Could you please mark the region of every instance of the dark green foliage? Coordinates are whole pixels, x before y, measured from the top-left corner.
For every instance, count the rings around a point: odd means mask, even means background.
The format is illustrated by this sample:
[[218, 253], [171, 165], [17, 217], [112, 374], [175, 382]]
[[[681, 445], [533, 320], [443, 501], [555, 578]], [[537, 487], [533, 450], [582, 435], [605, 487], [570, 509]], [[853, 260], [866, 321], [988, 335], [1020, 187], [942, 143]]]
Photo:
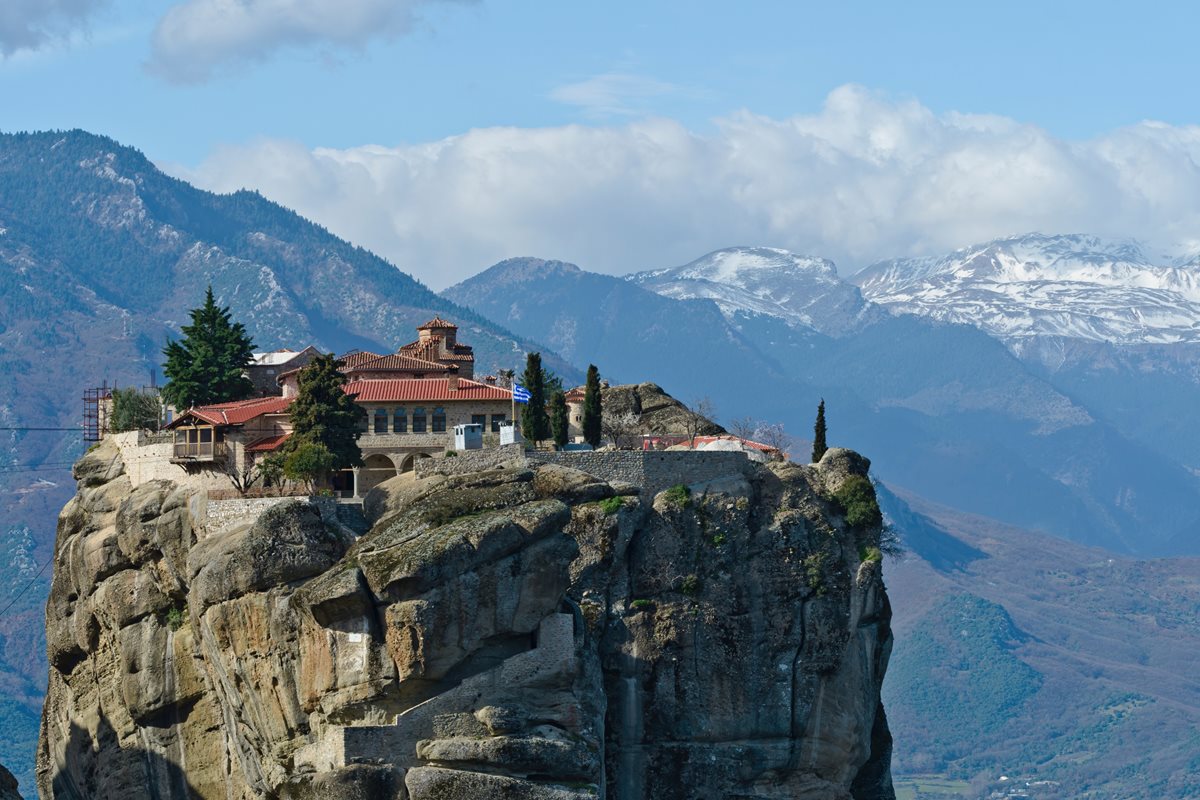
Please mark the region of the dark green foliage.
[[599, 446], [602, 433], [602, 406], [599, 371], [595, 365], [589, 365], [586, 378], [585, 393], [582, 416], [582, 429], [584, 441], [594, 448]]
[[618, 512], [623, 508], [624, 504], [623, 498], [615, 496], [601, 500], [598, 504], [601, 510], [607, 515], [612, 515]]
[[522, 435], [536, 445], [550, 436], [550, 421], [546, 410], [545, 377], [540, 353], [528, 353], [526, 367], [520, 382], [530, 392], [530, 399], [522, 411]]
[[287, 456], [284, 462], [284, 473], [289, 479], [307, 484], [311, 491], [319, 480], [323, 479], [334, 466], [335, 458], [329, 449], [319, 442], [309, 441], [300, 441]]
[[217, 307], [211, 286], [207, 289], [204, 305], [189, 312], [193, 323], [182, 327], [183, 339], [169, 342], [163, 350], [165, 356], [164, 373], [169, 382], [161, 389], [163, 398], [178, 409], [243, 399], [252, 395], [253, 386], [243, 372], [253, 359], [253, 344], [243, 325], [232, 321], [229, 307]]
[[281, 452], [275, 452], [259, 459], [255, 466], [263, 481], [264, 486], [280, 486], [285, 475], [285, 468], [286, 454]]
[[691, 505], [690, 491], [686, 485], [678, 484], [667, 489], [664, 493], [667, 501], [671, 504], [679, 508], [685, 508]]
[[305, 444], [320, 444], [330, 455], [332, 460], [326, 470], [340, 470], [362, 465], [362, 457], [357, 439], [367, 414], [342, 388], [346, 382], [346, 375], [338, 370], [338, 362], [332, 355], [319, 355], [299, 372], [297, 395], [290, 408], [293, 433], [286, 446], [290, 452]]
[[[1025, 638], [1002, 607], [979, 597], [966, 593], [948, 596], [936, 604], [898, 644], [888, 669], [889, 698], [903, 706], [903, 715], [916, 721], [924, 741], [933, 740], [942, 753], [959, 753], [970, 762], [971, 747], [965, 745], [986, 734], [998, 733], [1016, 717], [1017, 710], [1039, 690], [1043, 677], [1013, 652]], [[962, 765], [970, 772], [991, 765], [976, 763]], [[939, 770], [948, 764], [929, 764]]]
[[699, 577], [694, 574], [690, 574], [682, 579], [680, 586], [680, 592], [686, 595], [692, 596], [698, 594], [701, 588], [702, 583]]
[[653, 601], [648, 599], [634, 599], [630, 605], [632, 609], [639, 611], [647, 610], [653, 607]]
[[882, 561], [883, 553], [880, 547], [872, 546], [865, 546], [860, 548], [859, 553], [860, 561], [873, 563]]
[[550, 398], [550, 409], [549, 413], [554, 443], [561, 448], [568, 443], [569, 424], [569, 413], [564, 393], [560, 390], [553, 393]]
[[174, 631], [178, 631], [182, 627], [186, 620], [186, 608], [179, 606], [173, 606], [166, 612], [165, 621], [168, 626]]
[[109, 427], [112, 432], [142, 430], [158, 431], [162, 413], [161, 403], [157, 394], [141, 392], [135, 388], [131, 387], [127, 389], [114, 389], [112, 393], [113, 407]]
[[817, 416], [814, 426], [814, 434], [812, 456], [812, 463], [818, 463], [828, 449], [826, 437], [827, 432], [825, 414], [825, 405], [823, 397], [818, 406]]
[[846, 479], [834, 494], [834, 499], [843, 511], [847, 521], [852, 527], [865, 527], [877, 525], [882, 522], [882, 515], [877, 500], [873, 484], [865, 476], [853, 475]]

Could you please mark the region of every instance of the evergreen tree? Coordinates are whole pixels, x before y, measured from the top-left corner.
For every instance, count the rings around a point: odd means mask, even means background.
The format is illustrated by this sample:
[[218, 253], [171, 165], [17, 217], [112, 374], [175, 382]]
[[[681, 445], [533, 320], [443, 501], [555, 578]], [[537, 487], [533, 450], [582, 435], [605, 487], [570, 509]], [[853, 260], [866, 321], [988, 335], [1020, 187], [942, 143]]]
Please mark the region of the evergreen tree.
[[569, 412], [564, 393], [556, 390], [551, 396], [550, 405], [550, 419], [554, 443], [560, 448], [568, 443], [569, 433]]
[[826, 433], [825, 406], [823, 397], [819, 403], [814, 430], [814, 435], [812, 457], [812, 462], [815, 463], [819, 462], [827, 450]]
[[357, 440], [367, 413], [342, 388], [346, 381], [346, 375], [339, 370], [339, 362], [331, 355], [319, 355], [298, 373], [297, 395], [290, 408], [293, 433], [287, 444], [289, 451], [294, 451], [304, 444], [320, 444], [331, 454], [331, 469], [335, 471], [362, 465], [362, 455]]
[[584, 440], [594, 448], [599, 446], [602, 433], [602, 407], [599, 371], [595, 365], [589, 365], [586, 378], [585, 393], [582, 418], [582, 430]]
[[145, 394], [132, 387], [125, 389], [114, 389], [112, 393], [112, 414], [108, 428], [113, 432], [119, 432], [139, 430], [158, 431], [162, 415], [161, 402], [156, 394]]
[[253, 393], [253, 385], [243, 372], [253, 359], [253, 344], [243, 325], [232, 321], [229, 308], [217, 307], [211, 286], [207, 289], [204, 305], [190, 312], [192, 324], [182, 327], [183, 339], [168, 342], [163, 351], [165, 358], [164, 373], [169, 382], [160, 390], [164, 400], [181, 410], [194, 406], [245, 399]]
[[530, 399], [522, 412], [522, 433], [527, 440], [533, 441], [535, 445], [548, 438], [550, 431], [550, 423], [546, 408], [545, 379], [540, 353], [529, 353], [525, 370], [520, 383], [530, 392]]

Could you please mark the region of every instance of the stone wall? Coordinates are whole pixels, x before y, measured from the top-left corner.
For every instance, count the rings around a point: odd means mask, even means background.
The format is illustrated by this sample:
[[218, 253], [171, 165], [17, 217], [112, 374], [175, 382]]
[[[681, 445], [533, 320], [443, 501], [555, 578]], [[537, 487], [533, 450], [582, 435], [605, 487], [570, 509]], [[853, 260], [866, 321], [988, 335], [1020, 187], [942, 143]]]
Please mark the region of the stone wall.
[[674, 485], [702, 483], [727, 475], [746, 472], [749, 462], [744, 452], [648, 451], [624, 451], [562, 452], [532, 451], [526, 454], [530, 460], [563, 465], [589, 473], [609, 482], [627, 482], [642, 487], [644, 494], [651, 496]]
[[435, 474], [444, 475], [459, 475], [524, 462], [524, 450], [522, 445], [507, 445], [500, 447], [479, 450], [458, 452], [457, 456], [419, 460], [413, 466], [418, 477], [424, 477]]
[[331, 524], [337, 524], [337, 500], [331, 497], [301, 496], [303, 497], [286, 496], [282, 497], [240, 498], [225, 500], [207, 500], [203, 521], [206, 537], [226, 532], [240, 523], [250, 523], [274, 506], [289, 502], [305, 503], [316, 507], [324, 521]]

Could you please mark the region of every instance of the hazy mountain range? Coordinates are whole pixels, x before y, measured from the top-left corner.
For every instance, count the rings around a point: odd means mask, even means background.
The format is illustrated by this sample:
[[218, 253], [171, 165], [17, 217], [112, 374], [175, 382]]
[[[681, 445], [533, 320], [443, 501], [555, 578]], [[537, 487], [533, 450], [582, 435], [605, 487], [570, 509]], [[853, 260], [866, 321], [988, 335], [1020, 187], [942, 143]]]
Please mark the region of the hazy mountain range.
[[[1118, 720], [1091, 768], [1069, 775], [1119, 785], [1102, 767], [1132, 718], [1138, 736], [1172, 736], [1194, 724], [1195, 687], [1172, 709], [1151, 690], [1194, 644], [1195, 628], [1178, 606], [1194, 597], [1189, 560], [1139, 561], [1130, 557], [1200, 553], [1200, 434], [1189, 422], [1200, 398], [1197, 340], [1188, 333], [1191, 261], [1150, 258], [1140, 248], [1083, 237], [1026, 236], [984, 244], [939, 259], [885, 262], [847, 281], [828, 260], [765, 248], [729, 248], [680, 267], [663, 266], [621, 278], [534, 258], [510, 259], [438, 295], [390, 264], [255, 194], [212, 195], [164, 175], [139, 153], [102, 137], [74, 132], [0, 136], [0, 427], [65, 429], [0, 431], [0, 588], [0, 645], [0, 760], [24, 773], [30, 766], [44, 676], [41, 614], [56, 513], [72, 492], [67, 464], [84, 448], [78, 432], [81, 389], [106, 380], [124, 385], [149, 383], [163, 343], [210, 284], [264, 349], [312, 343], [329, 349], [386, 348], [410, 340], [414, 326], [437, 312], [461, 323], [483, 370], [516, 365], [533, 348], [571, 382], [592, 362], [613, 382], [652, 380], [686, 401], [709, 395], [722, 421], [744, 416], [784, 422], [795, 436], [806, 436], [819, 398], [828, 403], [831, 441], [870, 455], [876, 473], [905, 498], [888, 508], [915, 554], [897, 573], [897, 627], [926, 650], [897, 648], [897, 681], [947, 680], [946, 664], [921, 664], [942, 653], [973, 670], [978, 653], [951, 652], [945, 620], [962, 618], [982, 636], [985, 654], [1003, 653], [998, 690], [951, 718], [931, 721], [897, 701], [898, 754], [931, 770], [970, 776], [982, 763], [1022, 765], [1047, 743], [1031, 733], [1019, 749], [1003, 749], [1018, 728], [1041, 721], [1074, 675], [1103, 661], [1053, 741], [1086, 731], [1092, 717]], [[1050, 623], [1080, 579], [1094, 592], [1071, 620], [1086, 627], [1088, 613], [1106, 613], [1099, 633], [1072, 639], [1078, 659], [1065, 646], [1035, 647], [1064, 632]], [[944, 733], [990, 712], [975, 762], [956, 757]], [[1179, 758], [1170, 754], [1142, 765], [1166, 791]], [[1096, 546], [1110, 548], [1121, 568], [1104, 572]], [[1162, 618], [1163, 585], [1182, 587]], [[1124, 692], [1136, 695], [1130, 714], [1116, 699]], [[1119, 641], [1128, 647], [1105, 655], [1106, 641]]]

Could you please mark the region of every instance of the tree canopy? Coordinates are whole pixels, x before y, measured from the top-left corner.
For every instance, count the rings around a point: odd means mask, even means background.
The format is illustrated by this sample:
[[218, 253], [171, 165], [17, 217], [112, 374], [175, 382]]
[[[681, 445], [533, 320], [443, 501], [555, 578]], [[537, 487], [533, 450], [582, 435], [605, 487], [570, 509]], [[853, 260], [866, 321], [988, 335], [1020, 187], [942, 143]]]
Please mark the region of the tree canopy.
[[345, 374], [339, 370], [339, 362], [331, 355], [318, 355], [298, 373], [297, 395], [290, 408], [293, 433], [286, 446], [289, 452], [299, 449], [302, 444], [320, 444], [331, 454], [330, 470], [339, 470], [362, 465], [362, 456], [357, 440], [367, 413], [342, 388], [347, 380]]
[[112, 393], [112, 413], [108, 427], [113, 432], [140, 430], [158, 430], [162, 416], [161, 401], [157, 395], [141, 392], [133, 387], [125, 389], [114, 389]]
[[599, 370], [595, 365], [589, 365], [586, 378], [585, 391], [582, 419], [582, 431], [584, 440], [594, 448], [599, 446], [602, 434], [602, 403]]
[[253, 343], [242, 324], [232, 321], [229, 307], [217, 307], [211, 286], [207, 289], [204, 305], [189, 312], [193, 324], [182, 326], [183, 339], [168, 342], [163, 351], [165, 358], [164, 373], [168, 381], [161, 391], [162, 397], [180, 410], [195, 406], [245, 399], [253, 393], [253, 385], [243, 372], [253, 359]]
[[546, 407], [546, 377], [542, 366], [540, 353], [528, 353], [526, 367], [521, 379], [522, 385], [530, 392], [530, 398], [522, 412], [522, 434], [528, 440], [538, 444], [550, 436], [550, 422]]
[[561, 390], [554, 392], [551, 396], [549, 413], [554, 443], [559, 447], [567, 445], [569, 437], [569, 411], [564, 394]]
[[812, 462], [815, 463], [819, 462], [827, 450], [826, 435], [825, 404], [822, 398], [818, 407], [816, 420], [814, 426], [814, 433], [812, 457]]

